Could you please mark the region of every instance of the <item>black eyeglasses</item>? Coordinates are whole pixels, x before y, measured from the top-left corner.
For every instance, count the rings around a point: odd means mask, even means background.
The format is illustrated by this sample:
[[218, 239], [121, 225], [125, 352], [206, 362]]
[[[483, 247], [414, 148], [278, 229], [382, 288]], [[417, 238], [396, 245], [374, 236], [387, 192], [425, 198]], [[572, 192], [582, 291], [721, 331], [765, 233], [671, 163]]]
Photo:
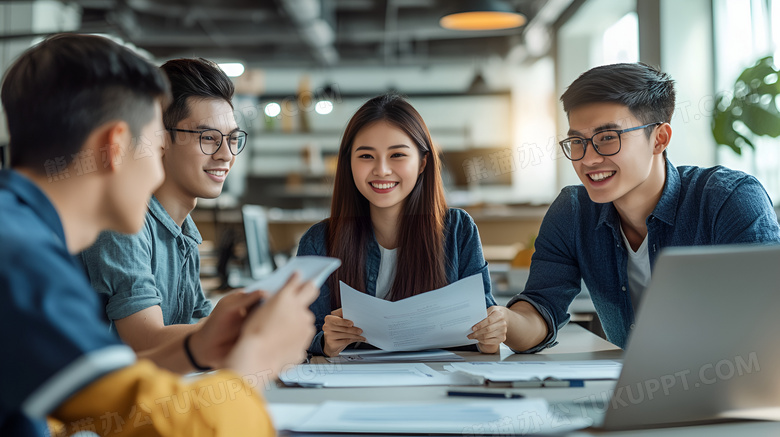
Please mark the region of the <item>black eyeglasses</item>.
[[592, 144], [596, 153], [602, 156], [611, 156], [617, 154], [621, 149], [621, 134], [649, 127], [663, 124], [661, 121], [653, 123], [621, 130], [606, 130], [595, 133], [591, 138], [575, 137], [570, 137], [558, 142], [563, 150], [565, 156], [572, 161], [577, 161], [584, 158], [588, 141]]
[[247, 137], [247, 133], [241, 130], [237, 130], [227, 134], [222, 134], [222, 132], [216, 129], [194, 130], [179, 129], [173, 128], [167, 128], [168, 131], [195, 133], [199, 134], [199, 142], [202, 153], [209, 155], [216, 154], [223, 142], [223, 137], [228, 137], [228, 148], [232, 155], [237, 155], [245, 148]]

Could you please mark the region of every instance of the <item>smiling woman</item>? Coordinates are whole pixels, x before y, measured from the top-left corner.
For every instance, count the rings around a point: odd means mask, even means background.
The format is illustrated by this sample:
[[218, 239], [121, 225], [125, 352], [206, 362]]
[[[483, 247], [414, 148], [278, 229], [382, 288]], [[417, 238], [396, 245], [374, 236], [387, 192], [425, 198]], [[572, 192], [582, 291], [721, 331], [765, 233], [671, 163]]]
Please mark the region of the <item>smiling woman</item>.
[[[410, 137], [401, 130], [386, 122], [380, 121], [362, 129], [355, 138], [351, 159], [353, 179], [358, 190], [369, 202], [372, 215], [381, 215], [391, 219], [383, 221], [395, 221], [399, 215], [403, 200], [407, 198], [416, 184], [418, 176], [424, 171], [428, 152], [419, 152]], [[387, 235], [377, 235], [378, 241], [383, 247], [393, 247], [395, 242]]]
[[330, 218], [312, 227], [300, 241], [298, 255], [326, 255], [342, 259], [342, 266], [321, 289], [320, 296], [313, 306], [318, 332], [309, 350], [315, 354], [337, 355], [351, 343], [364, 340], [361, 329], [342, 317], [338, 282], [343, 282], [372, 296], [395, 301], [436, 289], [475, 274], [482, 274], [488, 318], [477, 324], [469, 338], [477, 339], [482, 352], [496, 352], [505, 335], [504, 308], [497, 307], [491, 293], [491, 285], [476, 226], [470, 216], [461, 210], [447, 208], [441, 180], [439, 154], [419, 113], [401, 97], [392, 94], [377, 97], [364, 104], [348, 123], [340, 148]]
[[[388, 95], [374, 98], [359, 109], [349, 122], [341, 143], [329, 225], [329, 244], [331, 253], [352, 265], [358, 265], [363, 254], [349, 247], [341, 236], [349, 235], [359, 239], [361, 248], [373, 232], [378, 244], [388, 249], [398, 249], [399, 271], [410, 271], [420, 267], [427, 274], [396, 276], [391, 300], [396, 300], [445, 285], [443, 235], [444, 219], [447, 209], [441, 180], [439, 157], [423, 120], [414, 108], [398, 96]], [[361, 269], [340, 269], [340, 278], [349, 284], [363, 285], [364, 277]], [[339, 296], [335, 293], [330, 300], [334, 310], [340, 307]], [[337, 285], [335, 274], [331, 279], [332, 287]], [[431, 166], [425, 165], [429, 158]]]

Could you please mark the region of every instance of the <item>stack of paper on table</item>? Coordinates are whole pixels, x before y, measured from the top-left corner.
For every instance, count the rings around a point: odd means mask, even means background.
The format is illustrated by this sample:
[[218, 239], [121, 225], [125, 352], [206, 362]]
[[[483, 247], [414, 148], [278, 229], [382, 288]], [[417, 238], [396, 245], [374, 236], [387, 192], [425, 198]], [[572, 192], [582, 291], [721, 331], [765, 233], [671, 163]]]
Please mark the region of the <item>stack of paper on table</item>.
[[427, 292], [394, 302], [383, 300], [358, 291], [340, 281], [340, 291], [344, 318], [350, 320], [363, 331], [362, 335], [370, 344], [387, 351], [417, 351], [427, 349], [452, 347], [478, 343], [467, 338], [473, 326], [487, 317], [482, 274], [476, 274], [439, 289]]
[[363, 362], [409, 362], [413, 361], [422, 362], [444, 362], [463, 361], [464, 358], [452, 352], [441, 349], [435, 349], [412, 352], [389, 352], [382, 350], [364, 350], [356, 350], [342, 351], [337, 357], [326, 357], [327, 361], [334, 363]]
[[489, 400], [468, 402], [426, 403], [397, 402], [389, 403], [345, 402], [327, 402], [318, 407], [310, 405], [270, 404], [269, 409], [277, 429], [298, 432], [369, 433], [379, 434], [400, 433], [481, 435], [518, 435], [563, 433], [590, 426], [592, 422], [588, 418], [563, 416], [553, 411], [544, 399], [524, 399], [520, 400]]
[[467, 385], [474, 385], [478, 383], [475, 378], [465, 374], [446, 372], [439, 372], [422, 363], [407, 363], [405, 364], [301, 364], [281, 373], [280, 380], [287, 385], [296, 385], [306, 387], [370, 387], [403, 386]]
[[507, 382], [531, 380], [543, 380], [547, 378], [552, 378], [560, 380], [591, 380], [618, 379], [622, 368], [621, 362], [610, 360], [590, 360], [588, 361], [520, 361], [451, 363], [450, 369], [483, 378], [487, 381], [500, 382]]

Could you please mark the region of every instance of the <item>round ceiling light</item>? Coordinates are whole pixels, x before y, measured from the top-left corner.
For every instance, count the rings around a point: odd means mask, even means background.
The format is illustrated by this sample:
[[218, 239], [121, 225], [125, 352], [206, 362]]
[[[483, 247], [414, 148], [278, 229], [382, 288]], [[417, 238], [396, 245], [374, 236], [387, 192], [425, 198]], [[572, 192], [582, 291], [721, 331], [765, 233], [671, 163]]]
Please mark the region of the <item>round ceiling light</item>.
[[454, 8], [446, 15], [441, 18], [439, 22], [442, 27], [454, 30], [495, 30], [515, 28], [524, 25], [527, 21], [525, 16], [513, 10], [505, 3], [495, 0], [474, 0], [470, 1], [463, 1], [457, 2], [458, 6]]

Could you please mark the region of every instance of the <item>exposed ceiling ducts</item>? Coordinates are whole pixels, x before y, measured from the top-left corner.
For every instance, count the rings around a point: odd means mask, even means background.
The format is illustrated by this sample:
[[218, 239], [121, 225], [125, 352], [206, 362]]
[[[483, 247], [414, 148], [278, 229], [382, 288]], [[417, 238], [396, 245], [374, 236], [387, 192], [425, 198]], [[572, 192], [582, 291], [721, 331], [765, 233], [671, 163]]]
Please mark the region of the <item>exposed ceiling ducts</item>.
[[198, 56], [222, 60], [239, 60], [250, 66], [264, 67], [403, 66], [425, 67], [435, 65], [478, 63], [493, 57], [505, 58], [509, 53], [539, 56], [539, 49], [524, 50], [530, 29], [534, 41], [542, 40], [542, 51], [549, 49], [549, 42], [544, 40], [552, 23], [574, 0], [505, 0], [506, 5], [528, 17], [528, 24], [519, 28], [488, 31], [457, 31], [442, 28], [438, 23], [452, 0], [100, 0], [70, 0], [82, 10], [80, 32], [112, 33], [159, 58]]

